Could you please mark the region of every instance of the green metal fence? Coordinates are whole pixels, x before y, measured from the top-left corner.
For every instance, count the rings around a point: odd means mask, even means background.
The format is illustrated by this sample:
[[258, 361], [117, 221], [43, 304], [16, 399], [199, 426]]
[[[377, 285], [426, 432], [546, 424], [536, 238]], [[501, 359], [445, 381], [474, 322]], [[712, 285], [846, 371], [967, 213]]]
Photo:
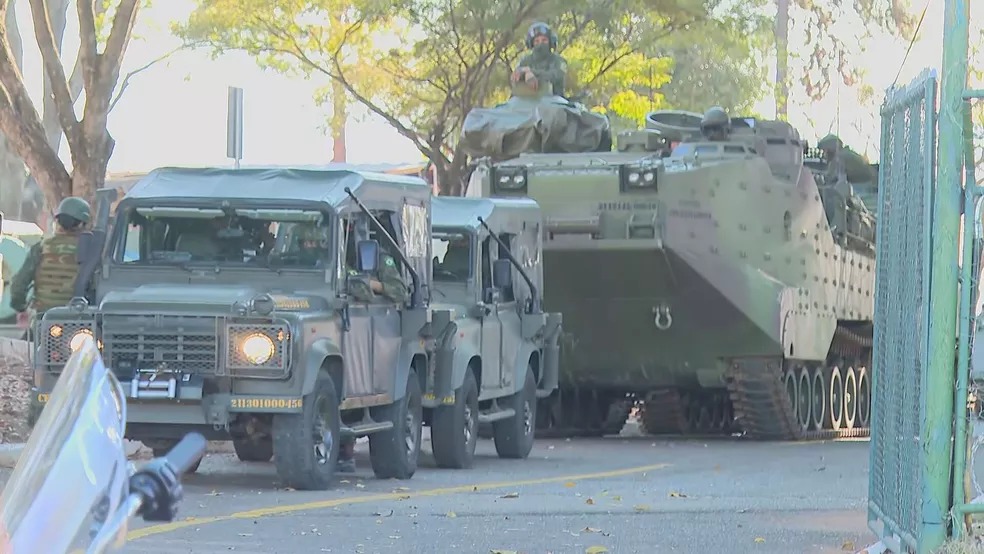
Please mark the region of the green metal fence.
[[[882, 112], [882, 122], [873, 375], [873, 406], [869, 498], [869, 526], [881, 539], [881, 546], [895, 552], [931, 553], [951, 535], [961, 535], [964, 514], [984, 513], [984, 503], [967, 503], [963, 483], [968, 464], [968, 365], [972, 348], [973, 313], [971, 307], [977, 280], [971, 261], [984, 245], [972, 239], [980, 213], [975, 208], [984, 191], [975, 184], [972, 156], [969, 102], [984, 97], [984, 90], [967, 90], [970, 0], [945, 0], [942, 68], [937, 109], [937, 78], [928, 70], [906, 88], [889, 90]], [[962, 220], [964, 224], [962, 252], [958, 247]]]
[[875, 322], [873, 348], [873, 405], [869, 499], [869, 525], [894, 551], [901, 552], [903, 545], [916, 550], [923, 532], [924, 507], [921, 501], [923, 474], [927, 462], [922, 440], [926, 398], [925, 374], [929, 358], [928, 342], [931, 256], [930, 232], [935, 171], [937, 74], [928, 70], [907, 87], [889, 90], [881, 112], [882, 126], [878, 203], [877, 265], [875, 295]]

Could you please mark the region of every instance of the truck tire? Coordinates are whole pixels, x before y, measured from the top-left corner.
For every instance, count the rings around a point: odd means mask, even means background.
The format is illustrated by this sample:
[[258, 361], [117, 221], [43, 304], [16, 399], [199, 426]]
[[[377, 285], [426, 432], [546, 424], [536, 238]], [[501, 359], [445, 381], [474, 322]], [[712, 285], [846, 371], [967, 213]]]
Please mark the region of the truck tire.
[[376, 477], [382, 479], [410, 479], [417, 469], [421, 443], [423, 415], [421, 387], [415, 370], [410, 369], [406, 385], [406, 392], [400, 400], [390, 405], [377, 408], [374, 418], [378, 421], [389, 421], [394, 425], [391, 429], [369, 435], [371, 464]]
[[473, 371], [470, 367], [465, 372], [464, 381], [461, 387], [456, 391], [454, 404], [450, 406], [440, 406], [434, 409], [431, 431], [433, 454], [438, 467], [458, 469], [472, 468], [478, 435], [478, 424], [479, 406], [478, 402], [479, 390]]
[[[180, 441], [161, 441], [152, 448], [151, 449], [155, 458], [164, 456]], [[204, 454], [197, 462], [189, 468], [185, 474], [188, 475], [193, 474], [197, 472], [204, 457]]]
[[245, 462], [269, 462], [273, 456], [273, 443], [272, 439], [268, 437], [257, 439], [250, 438], [232, 441], [236, 453], [239, 460]]
[[534, 443], [537, 401], [536, 394], [536, 384], [533, 374], [532, 367], [528, 367], [523, 389], [509, 398], [506, 405], [515, 411], [515, 415], [507, 419], [497, 421], [493, 423], [494, 440], [496, 451], [500, 458], [522, 459], [528, 457]]
[[284, 485], [301, 490], [327, 490], [332, 484], [338, 460], [340, 432], [339, 399], [332, 379], [326, 374], [320, 374], [316, 382], [314, 390], [303, 398], [303, 407], [301, 413], [275, 414], [273, 420], [273, 452], [277, 473]]

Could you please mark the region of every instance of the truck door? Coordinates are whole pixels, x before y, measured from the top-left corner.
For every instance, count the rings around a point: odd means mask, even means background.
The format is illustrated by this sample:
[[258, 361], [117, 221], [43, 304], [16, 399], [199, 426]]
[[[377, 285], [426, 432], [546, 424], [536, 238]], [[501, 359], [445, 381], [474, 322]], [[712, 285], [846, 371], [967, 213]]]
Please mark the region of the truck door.
[[501, 367], [502, 329], [499, 314], [500, 309], [497, 302], [493, 302], [489, 295], [492, 289], [492, 275], [491, 238], [487, 237], [482, 243], [481, 254], [481, 281], [483, 293], [483, 299], [487, 304], [488, 311], [482, 322], [481, 350], [482, 366], [482, 384], [484, 390], [495, 390], [501, 388]]
[[[500, 301], [498, 312], [499, 322], [502, 330], [500, 344], [501, 373], [500, 382], [502, 388], [522, 387], [524, 383], [513, 383], [516, 372], [516, 364], [525, 362], [517, 360], [521, 337], [521, 324], [518, 306], [516, 290], [518, 275], [514, 268], [513, 273], [513, 285], [507, 289], [500, 291]], [[512, 248], [515, 235], [505, 233], [498, 235], [501, 240]], [[496, 243], [496, 247], [499, 251], [498, 258], [503, 260], [508, 259], [501, 246]]]

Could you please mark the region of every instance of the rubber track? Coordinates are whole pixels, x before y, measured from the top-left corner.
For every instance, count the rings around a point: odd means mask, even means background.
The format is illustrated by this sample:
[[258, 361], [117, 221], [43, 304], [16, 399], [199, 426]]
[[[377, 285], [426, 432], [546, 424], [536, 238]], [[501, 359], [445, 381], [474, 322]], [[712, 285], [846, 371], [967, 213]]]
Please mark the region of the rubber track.
[[[835, 430], [831, 429], [803, 431], [798, 424], [782, 379], [782, 358], [763, 360], [737, 360], [729, 366], [726, 376], [727, 387], [740, 425], [748, 438], [763, 440], [827, 440], [841, 438], [870, 437], [870, 427]], [[837, 327], [828, 357], [855, 356], [871, 346], [871, 339], [846, 329]]]
[[680, 393], [675, 389], [661, 389], [650, 392], [642, 407], [639, 419], [641, 431], [645, 434], [655, 435], [664, 434], [688, 434], [691, 430], [687, 419], [686, 408]]

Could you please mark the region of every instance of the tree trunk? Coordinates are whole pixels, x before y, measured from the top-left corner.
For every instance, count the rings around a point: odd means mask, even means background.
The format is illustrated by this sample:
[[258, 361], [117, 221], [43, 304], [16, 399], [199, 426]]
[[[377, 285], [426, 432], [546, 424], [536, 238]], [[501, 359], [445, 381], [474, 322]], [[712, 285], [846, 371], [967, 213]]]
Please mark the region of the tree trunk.
[[[13, 151], [4, 134], [0, 132], [0, 209], [6, 217], [13, 219], [22, 219], [23, 215], [21, 207], [24, 195], [24, 185], [27, 175], [26, 167], [22, 159]], [[4, 22], [7, 38], [13, 58], [18, 68], [23, 68], [23, 43], [12, 1]]]
[[775, 30], [776, 48], [776, 78], [775, 87], [776, 109], [776, 118], [783, 121], [787, 120], [788, 112], [789, 87], [788, 74], [788, 43], [789, 21], [789, 0], [777, 0], [777, 13]]
[[348, 111], [347, 110], [347, 93], [343, 85], [336, 80], [331, 80], [333, 111], [331, 122], [331, 126], [333, 142], [333, 153], [332, 162], [343, 163], [347, 162], [346, 147], [346, 127]]

